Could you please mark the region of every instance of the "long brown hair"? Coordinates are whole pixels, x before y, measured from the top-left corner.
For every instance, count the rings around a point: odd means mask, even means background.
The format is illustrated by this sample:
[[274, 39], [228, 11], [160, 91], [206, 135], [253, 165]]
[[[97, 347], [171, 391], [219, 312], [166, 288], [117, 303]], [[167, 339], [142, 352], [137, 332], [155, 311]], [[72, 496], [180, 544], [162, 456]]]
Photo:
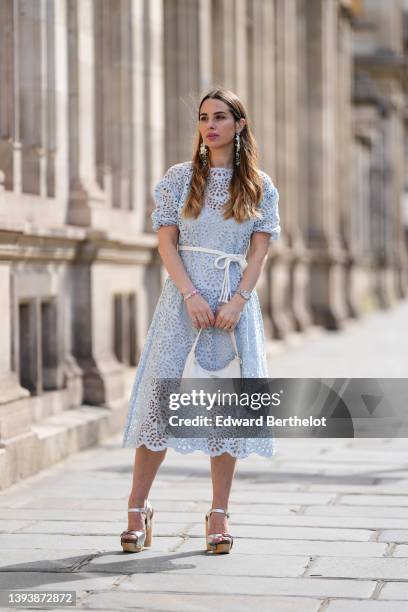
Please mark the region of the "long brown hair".
[[[249, 126], [247, 113], [244, 105], [234, 93], [224, 88], [215, 88], [205, 94], [198, 107], [198, 120], [200, 116], [201, 107], [205, 100], [211, 98], [223, 101], [230, 109], [236, 121], [242, 118], [246, 118], [246, 123], [240, 133], [240, 164], [235, 166], [235, 145], [234, 149], [234, 162], [233, 171], [229, 187], [229, 197], [224, 206], [223, 219], [234, 218], [239, 222], [252, 218], [259, 218], [258, 205], [262, 199], [263, 193], [263, 179], [257, 168], [258, 156], [258, 148], [254, 137]], [[202, 210], [206, 180], [210, 172], [210, 153], [208, 149], [207, 163], [203, 166], [200, 157], [200, 146], [202, 142], [201, 135], [198, 128], [193, 149], [192, 166], [193, 170], [190, 191], [181, 213], [186, 218], [197, 218]]]

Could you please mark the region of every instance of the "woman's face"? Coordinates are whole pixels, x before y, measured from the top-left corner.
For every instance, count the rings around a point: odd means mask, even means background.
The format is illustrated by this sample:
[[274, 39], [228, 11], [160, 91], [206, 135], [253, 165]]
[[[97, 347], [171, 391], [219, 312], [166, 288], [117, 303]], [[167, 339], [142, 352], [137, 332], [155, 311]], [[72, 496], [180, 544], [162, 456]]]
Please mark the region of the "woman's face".
[[221, 148], [227, 145], [231, 145], [235, 136], [236, 131], [240, 131], [240, 126], [245, 120], [236, 121], [228, 105], [221, 100], [209, 98], [205, 100], [201, 106], [199, 117], [199, 130], [204, 143], [211, 149]]

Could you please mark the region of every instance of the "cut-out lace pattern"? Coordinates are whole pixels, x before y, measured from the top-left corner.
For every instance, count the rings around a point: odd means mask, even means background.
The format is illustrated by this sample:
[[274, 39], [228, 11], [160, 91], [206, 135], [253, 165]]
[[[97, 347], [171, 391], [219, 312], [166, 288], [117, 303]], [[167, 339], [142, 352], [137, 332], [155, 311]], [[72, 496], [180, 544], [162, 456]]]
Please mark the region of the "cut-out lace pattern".
[[[144, 445], [153, 450], [161, 450], [169, 446], [182, 453], [188, 453], [199, 450], [213, 456], [226, 452], [238, 458], [244, 458], [253, 452], [269, 458], [275, 454], [274, 438], [171, 438], [160, 434], [160, 398], [163, 391], [162, 379], [179, 379], [198, 330], [193, 327], [182, 296], [169, 275], [165, 281], [149, 328], [134, 380], [123, 438], [123, 447], [136, 447]], [[260, 208], [262, 219], [249, 219], [241, 223], [222, 217], [222, 207], [228, 199], [228, 188], [233, 169], [223, 168], [211, 168], [206, 187], [204, 205], [198, 219], [184, 219], [180, 214], [189, 190], [192, 172], [192, 162], [184, 162], [170, 167], [154, 190], [156, 207], [151, 215], [153, 230], [157, 231], [162, 225], [176, 225], [179, 229], [179, 244], [205, 247], [236, 254], [247, 254], [252, 232], [267, 232], [272, 240], [279, 239], [280, 223], [278, 207], [279, 194], [270, 177], [262, 171], [264, 193]], [[263, 320], [257, 292], [254, 290], [234, 331], [242, 363], [242, 377], [247, 378], [268, 378]], [[225, 272], [214, 267], [215, 254], [184, 250], [179, 253], [190, 279], [215, 313]], [[202, 331], [196, 350], [196, 356], [200, 365], [207, 370], [217, 370], [225, 367], [234, 356], [234, 349], [228, 332], [213, 327]], [[242, 276], [242, 270], [238, 263], [232, 262], [229, 269], [231, 293], [235, 291]]]

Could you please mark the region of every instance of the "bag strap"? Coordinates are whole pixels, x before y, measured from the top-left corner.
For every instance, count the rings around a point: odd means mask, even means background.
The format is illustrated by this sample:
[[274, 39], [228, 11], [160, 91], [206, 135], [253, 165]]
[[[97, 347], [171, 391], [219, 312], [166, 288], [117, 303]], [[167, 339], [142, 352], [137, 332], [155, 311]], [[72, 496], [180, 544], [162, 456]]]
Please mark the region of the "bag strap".
[[[231, 340], [235, 350], [236, 355], [239, 359], [239, 354], [236, 340], [235, 335], [233, 331], [229, 331], [228, 333], [230, 334]], [[196, 344], [197, 346], [198, 340], [200, 335], [203, 330], [201, 327], [195, 339], [191, 350], [192, 350], [195, 355]]]

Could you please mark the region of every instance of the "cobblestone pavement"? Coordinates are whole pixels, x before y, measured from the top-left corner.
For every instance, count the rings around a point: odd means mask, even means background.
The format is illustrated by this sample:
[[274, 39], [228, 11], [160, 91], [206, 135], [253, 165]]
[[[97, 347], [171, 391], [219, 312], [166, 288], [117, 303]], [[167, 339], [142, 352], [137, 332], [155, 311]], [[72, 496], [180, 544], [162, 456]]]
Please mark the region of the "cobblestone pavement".
[[408, 299], [399, 303], [393, 309], [370, 313], [363, 318], [350, 320], [341, 332], [313, 329], [305, 333], [291, 336], [288, 342], [271, 342], [269, 364], [270, 376], [334, 378], [408, 377]]
[[[239, 461], [230, 502], [230, 531], [236, 538], [230, 555], [213, 556], [205, 552], [204, 516], [211, 499], [208, 457], [198, 452], [185, 456], [169, 450], [150, 495], [156, 511], [152, 548], [135, 555], [122, 553], [118, 536], [126, 526], [126, 509], [134, 450], [121, 448], [120, 434], [96, 449], [86, 450], [0, 494], [0, 588], [76, 590], [78, 608], [112, 611], [126, 609], [190, 611], [247, 611], [251, 606], [259, 612], [405, 612], [408, 608], [408, 445], [406, 439], [278, 439], [276, 457], [270, 460], [255, 456]], [[340, 363], [340, 352], [346, 349], [348, 370], [335, 376], [368, 376], [357, 369], [357, 356], [365, 354], [374, 367], [371, 376], [392, 375], [388, 360], [392, 358], [394, 376], [401, 375], [405, 366], [397, 365], [407, 346], [406, 324], [408, 311], [405, 303], [387, 314], [379, 312], [336, 336], [326, 333], [271, 360], [283, 376], [330, 376], [331, 358]], [[379, 348], [375, 355], [365, 343]]]

